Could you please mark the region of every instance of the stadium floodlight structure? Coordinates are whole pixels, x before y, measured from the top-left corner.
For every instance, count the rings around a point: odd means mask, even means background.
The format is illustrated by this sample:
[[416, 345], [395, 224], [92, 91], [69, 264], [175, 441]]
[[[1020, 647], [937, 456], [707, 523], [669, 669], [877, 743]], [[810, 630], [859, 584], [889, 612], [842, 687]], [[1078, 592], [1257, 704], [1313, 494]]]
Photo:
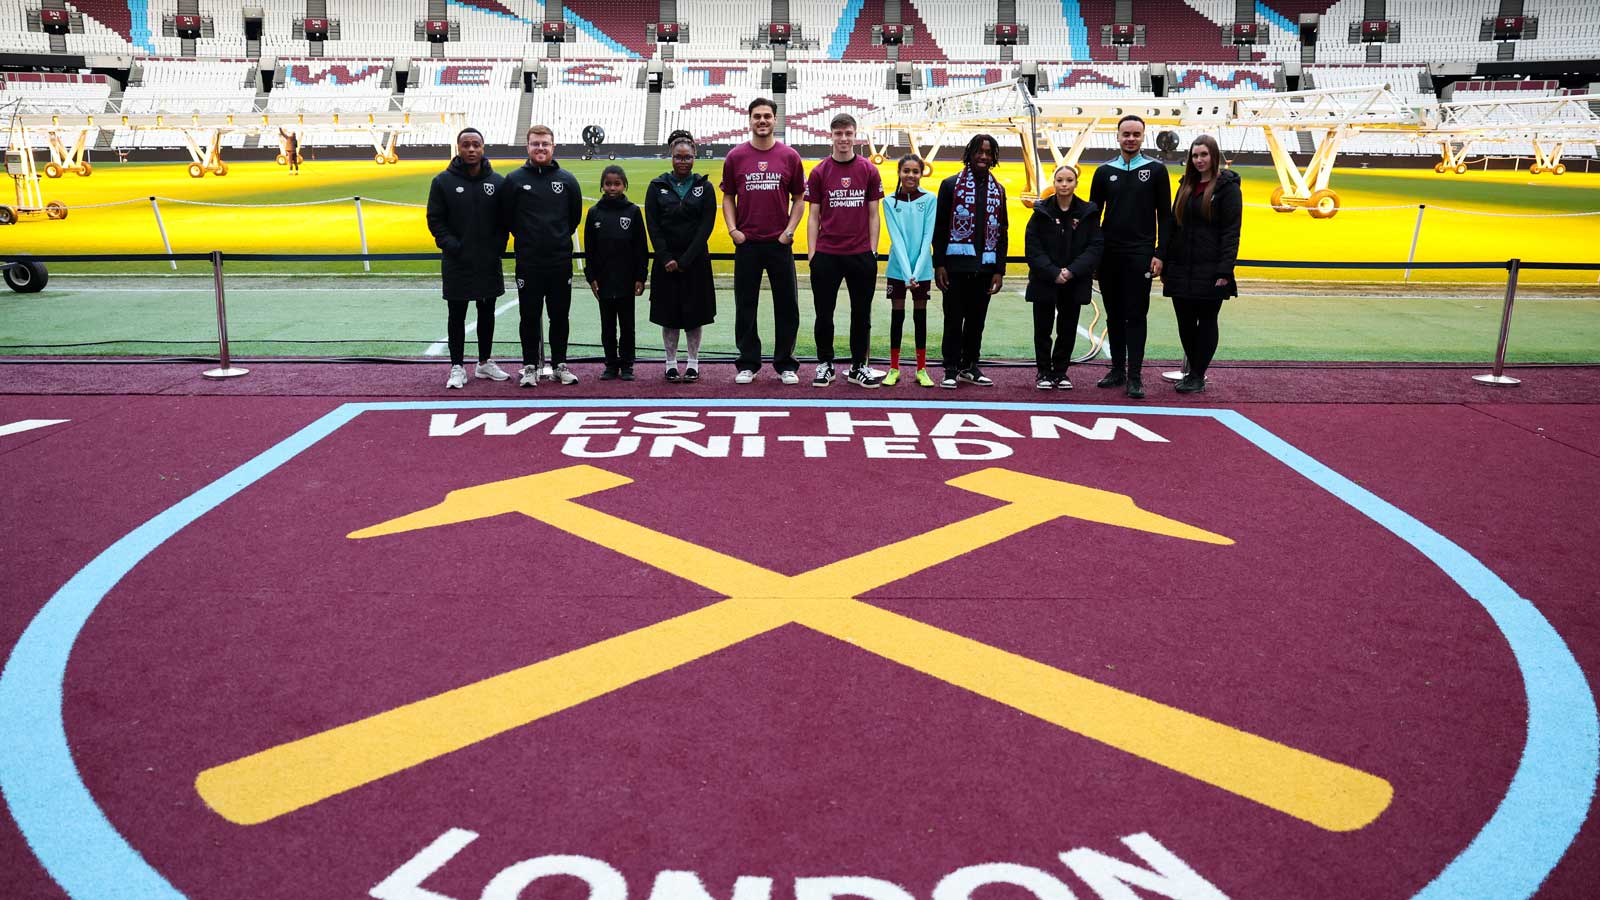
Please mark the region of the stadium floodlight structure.
[[1468, 151], [1475, 144], [1532, 144], [1534, 161], [1529, 170], [1532, 174], [1565, 174], [1566, 166], [1561, 160], [1569, 146], [1600, 146], [1600, 117], [1594, 110], [1600, 106], [1600, 95], [1587, 94], [1498, 100], [1494, 99], [1441, 103], [1433, 110], [1425, 111], [1427, 130], [1415, 136], [1418, 142], [1438, 141], [1443, 159], [1434, 166], [1436, 172], [1466, 173]]
[[340, 134], [366, 134], [373, 142], [375, 163], [384, 164], [398, 161], [396, 146], [400, 136], [442, 126], [450, 134], [466, 125], [464, 112], [401, 108], [402, 98], [387, 98], [385, 111], [312, 110], [305, 107], [338, 102], [336, 98], [302, 97], [299, 110], [270, 110], [265, 102], [252, 99], [165, 97], [153, 108], [147, 100], [25, 101], [10, 109], [10, 147], [31, 151], [33, 134], [44, 137], [52, 153], [45, 174], [54, 177], [70, 169], [87, 176], [91, 170], [82, 155], [90, 131], [105, 128], [139, 131], [176, 131], [182, 134], [191, 159], [187, 172], [193, 177], [228, 174], [220, 153], [223, 136], [231, 134], [260, 135], [280, 140], [279, 130], [289, 130], [299, 135]]
[[[867, 112], [862, 118], [874, 159], [884, 158], [872, 141], [878, 135], [903, 133], [912, 150], [930, 162], [948, 134], [991, 129], [1015, 133], [1022, 140], [1026, 185], [1021, 198], [1029, 206], [1040, 197], [1043, 183], [1038, 150], [1047, 149], [1057, 165], [1076, 165], [1092, 133], [1114, 133], [1121, 118], [1138, 114], [1148, 127], [1195, 128], [1250, 127], [1263, 129], [1280, 181], [1270, 200], [1282, 212], [1305, 207], [1315, 218], [1328, 218], [1337, 213], [1340, 198], [1329, 186], [1337, 151], [1345, 139], [1360, 132], [1414, 132], [1424, 120], [1419, 109], [1404, 104], [1384, 85], [1360, 88], [1159, 98], [1138, 96], [1035, 98], [1021, 79], [902, 103]], [[1300, 131], [1320, 132], [1323, 138], [1309, 163], [1302, 169], [1285, 149], [1285, 137]]]

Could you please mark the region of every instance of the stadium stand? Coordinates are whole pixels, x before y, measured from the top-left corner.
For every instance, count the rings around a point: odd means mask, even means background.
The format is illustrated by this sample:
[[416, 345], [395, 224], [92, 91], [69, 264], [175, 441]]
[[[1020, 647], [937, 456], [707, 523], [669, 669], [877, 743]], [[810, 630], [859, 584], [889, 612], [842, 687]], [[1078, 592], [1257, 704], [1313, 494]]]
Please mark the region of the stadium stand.
[[607, 144], [642, 143], [647, 93], [636, 85], [644, 68], [641, 62], [611, 59], [607, 60], [567, 60], [546, 62], [547, 86], [535, 90], [530, 105], [531, 123], [542, 123], [553, 128], [557, 143], [563, 147], [582, 145], [581, 134], [584, 126], [598, 124], [605, 130]]
[[[522, 62], [517, 60], [415, 59], [410, 62], [409, 86], [403, 97], [403, 108], [420, 112], [464, 112], [468, 124], [479, 129], [488, 144], [522, 144], [522, 136], [517, 134], [518, 109], [522, 94]], [[406, 138], [406, 143], [452, 144], [455, 136], [454, 130], [442, 125], [428, 125]]]
[[890, 105], [898, 101], [898, 93], [887, 86], [885, 67], [880, 63], [838, 62], [814, 62], [805, 65], [797, 85], [790, 89], [786, 102], [786, 121], [788, 140], [797, 143], [822, 143], [830, 138], [830, 121], [836, 113], [846, 112], [858, 115], [868, 109]]
[[[16, 100], [25, 103], [64, 103], [85, 111], [100, 109], [111, 94], [112, 86], [106, 76], [94, 74], [19, 72], [0, 72], [0, 114], [6, 112]], [[30, 145], [36, 147], [48, 147], [48, 137], [41, 135], [30, 135]], [[98, 136], [98, 128], [90, 132], [90, 143]]]
[[1028, 41], [1015, 47], [1015, 57], [1020, 60], [1068, 59], [1086, 61], [1090, 59], [1087, 30], [1077, 9], [1077, 0], [1016, 0], [1017, 21], [1027, 25], [1029, 30]]
[[689, 130], [702, 143], [743, 140], [748, 131], [748, 102], [762, 92], [761, 65], [746, 59], [680, 61], [675, 67], [675, 86], [661, 91], [661, 133], [663, 137], [680, 128]]
[[[661, 18], [659, 0], [566, 0], [567, 21], [579, 26], [580, 41], [578, 46], [564, 48], [562, 56], [591, 58], [596, 55], [589, 52], [591, 44], [603, 46], [619, 55], [648, 59], [655, 54], [654, 36], [648, 33], [648, 26]], [[530, 9], [536, 5], [530, 2]]]
[[[324, 42], [324, 53], [329, 56], [348, 57], [381, 56], [400, 58], [428, 55], [428, 43], [414, 39], [415, 22], [426, 15], [426, 5], [418, 3], [395, 3], [384, 0], [326, 0], [327, 17], [339, 23], [339, 39]], [[304, 4], [291, 4], [290, 10], [283, 10], [281, 4], [268, 5], [263, 44], [278, 53], [305, 55], [311, 42], [291, 38], [295, 22], [304, 15]]]
[[[688, 38], [675, 46], [673, 55], [678, 59], [734, 59], [749, 61], [752, 51], [740, 43], [757, 37], [759, 24], [771, 20], [771, 4], [762, 0], [681, 0], [677, 5], [678, 21], [688, 28]], [[652, 21], [660, 17], [652, 15]]]
[[[392, 60], [380, 58], [357, 59], [293, 58], [279, 58], [274, 80], [275, 87], [267, 98], [267, 111], [274, 113], [322, 112], [382, 112], [392, 109]], [[303, 146], [365, 146], [368, 138], [360, 134], [327, 134], [309, 133], [302, 140]]]
[[[256, 65], [255, 61], [234, 59], [200, 60], [146, 58], [139, 60], [123, 99], [123, 111], [128, 112], [236, 112], [251, 109], [254, 100]], [[181, 147], [185, 145], [184, 134], [175, 130], [141, 130], [117, 129], [113, 143], [118, 148], [151, 147]], [[244, 146], [246, 135], [235, 133], [223, 137], [223, 147]]]

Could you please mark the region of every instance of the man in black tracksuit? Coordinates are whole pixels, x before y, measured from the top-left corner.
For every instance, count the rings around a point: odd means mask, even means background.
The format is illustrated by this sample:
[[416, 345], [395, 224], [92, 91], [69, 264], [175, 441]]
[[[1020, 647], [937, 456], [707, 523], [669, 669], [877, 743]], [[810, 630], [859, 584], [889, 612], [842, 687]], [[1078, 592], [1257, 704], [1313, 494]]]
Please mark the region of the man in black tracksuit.
[[534, 125], [527, 131], [528, 162], [507, 175], [501, 194], [502, 223], [514, 238], [523, 364], [519, 385], [526, 387], [537, 386], [542, 342], [542, 310], [547, 306], [550, 323], [550, 377], [562, 384], [575, 384], [578, 379], [566, 366], [571, 292], [573, 233], [582, 225], [582, 198], [578, 180], [555, 162], [553, 132], [547, 126]]
[[430, 186], [426, 211], [426, 223], [440, 250], [443, 294], [447, 304], [447, 343], [452, 363], [446, 388], [464, 389], [467, 379], [464, 358], [466, 313], [471, 302], [477, 306], [478, 361], [474, 375], [503, 382], [508, 377], [491, 358], [495, 319], [495, 300], [505, 292], [501, 263], [508, 236], [499, 223], [497, 195], [504, 182], [483, 155], [482, 134], [474, 128], [466, 128], [457, 137], [457, 153], [446, 170], [435, 176]]
[[1103, 209], [1104, 253], [1098, 269], [1102, 296], [1106, 310], [1112, 363], [1110, 371], [1097, 384], [1104, 389], [1126, 385], [1126, 395], [1135, 400], [1144, 398], [1141, 373], [1146, 339], [1146, 322], [1153, 279], [1160, 276], [1168, 237], [1172, 226], [1170, 181], [1165, 166], [1140, 154], [1144, 133], [1144, 121], [1133, 115], [1124, 117], [1118, 126], [1119, 156], [1095, 169], [1089, 200]]

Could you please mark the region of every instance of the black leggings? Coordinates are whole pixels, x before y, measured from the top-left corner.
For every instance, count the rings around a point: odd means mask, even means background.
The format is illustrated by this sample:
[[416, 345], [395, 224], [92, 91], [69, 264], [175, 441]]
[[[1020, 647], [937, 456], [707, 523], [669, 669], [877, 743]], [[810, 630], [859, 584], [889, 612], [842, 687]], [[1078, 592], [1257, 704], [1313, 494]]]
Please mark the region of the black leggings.
[[447, 326], [447, 342], [452, 364], [456, 366], [464, 365], [465, 331], [465, 320], [469, 303], [477, 303], [477, 333], [479, 361], [491, 359], [495, 319], [495, 304], [492, 298], [475, 300], [447, 300], [448, 313]]
[[635, 360], [635, 298], [631, 295], [612, 298], [601, 297], [598, 302], [601, 315], [601, 338], [606, 367], [614, 369], [631, 368]]
[[1188, 370], [1191, 376], [1203, 378], [1214, 356], [1219, 343], [1218, 317], [1223, 300], [1173, 297], [1173, 303], [1180, 339], [1188, 364]]

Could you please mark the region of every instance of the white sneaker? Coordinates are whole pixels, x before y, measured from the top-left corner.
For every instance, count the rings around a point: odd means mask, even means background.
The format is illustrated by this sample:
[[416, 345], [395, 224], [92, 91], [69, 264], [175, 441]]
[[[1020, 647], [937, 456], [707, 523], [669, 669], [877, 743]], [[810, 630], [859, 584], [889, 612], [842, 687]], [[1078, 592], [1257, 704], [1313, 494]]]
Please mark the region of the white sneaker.
[[555, 376], [551, 365], [546, 362], [539, 371], [539, 377], [545, 380], [554, 380]]
[[800, 380], [796, 371], [784, 371], [780, 373], [780, 379], [783, 385], [798, 385]]
[[520, 370], [520, 374], [519, 387], [537, 387], [539, 379], [539, 371], [537, 367], [529, 365], [523, 365]]
[[492, 360], [487, 360], [479, 363], [475, 366], [474, 373], [475, 377], [482, 379], [491, 379], [495, 381], [507, 381], [511, 376], [507, 373]]
[[446, 385], [446, 389], [463, 389], [467, 380], [466, 371], [463, 366], [451, 365], [449, 376]]
[[755, 373], [751, 370], [746, 370], [742, 369], [738, 371], [734, 383], [743, 385], [752, 383], [755, 379]]
[[564, 385], [570, 385], [578, 383], [579, 379], [577, 375], [572, 373], [566, 364], [562, 363], [555, 366], [552, 374], [553, 379]]

